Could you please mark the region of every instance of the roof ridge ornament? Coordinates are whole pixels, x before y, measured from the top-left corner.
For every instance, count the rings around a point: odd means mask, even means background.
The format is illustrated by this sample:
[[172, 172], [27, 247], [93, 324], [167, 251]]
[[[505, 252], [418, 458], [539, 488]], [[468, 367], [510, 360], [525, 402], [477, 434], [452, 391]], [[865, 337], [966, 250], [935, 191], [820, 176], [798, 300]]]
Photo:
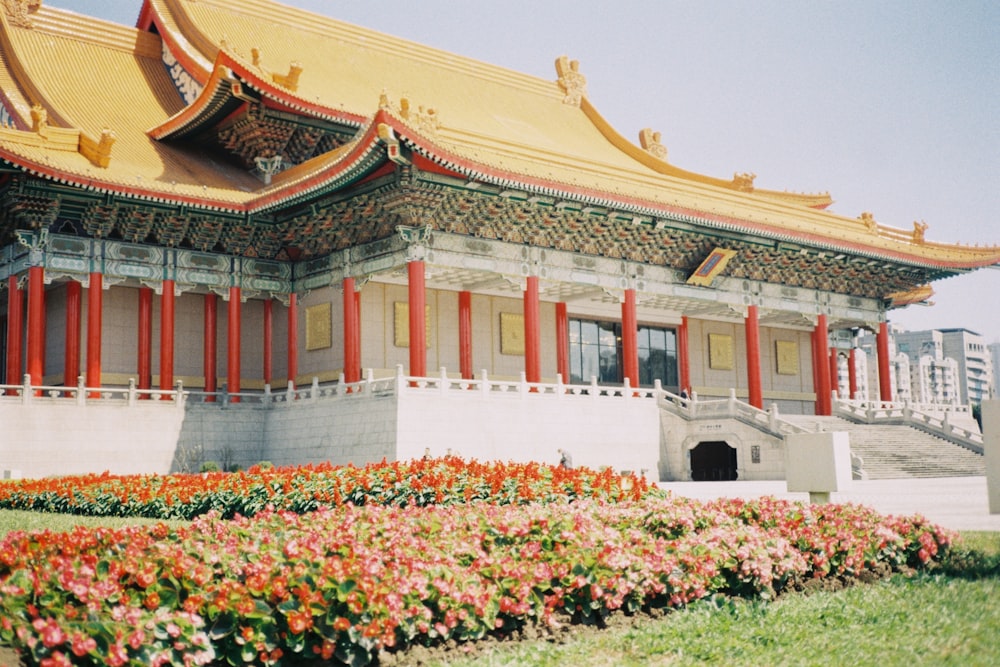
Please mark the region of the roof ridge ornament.
[[571, 60], [564, 55], [557, 58], [555, 62], [558, 78], [557, 82], [564, 92], [563, 103], [578, 107], [581, 105], [583, 98], [587, 96], [586, 83], [586, 77], [579, 72], [579, 60]]
[[913, 225], [912, 240], [913, 243], [922, 245], [926, 242], [925, 237], [926, 232], [929, 227], [928, 223], [921, 221], [914, 221]]
[[878, 224], [873, 215], [870, 211], [863, 211], [858, 219], [863, 223], [870, 232], [878, 234]]
[[297, 91], [299, 79], [303, 69], [302, 65], [297, 61], [291, 61], [289, 68], [288, 74], [272, 73], [271, 76], [273, 82], [293, 92]]
[[419, 106], [414, 107], [409, 98], [405, 96], [401, 97], [398, 106], [392, 103], [384, 89], [379, 96], [379, 109], [387, 111], [396, 115], [422, 134], [432, 136], [436, 135], [438, 130], [441, 126], [439, 114], [435, 108]]
[[661, 132], [652, 130], [651, 128], [645, 128], [641, 130], [639, 135], [640, 145], [646, 152], [666, 163], [668, 154], [667, 148], [661, 143]]
[[19, 27], [30, 29], [34, 27], [34, 24], [30, 14], [41, 8], [42, 0], [3, 0], [4, 9], [12, 25]]
[[742, 192], [754, 192], [754, 181], [756, 177], [756, 173], [747, 172], [738, 173], [734, 173], [732, 184], [736, 189]]

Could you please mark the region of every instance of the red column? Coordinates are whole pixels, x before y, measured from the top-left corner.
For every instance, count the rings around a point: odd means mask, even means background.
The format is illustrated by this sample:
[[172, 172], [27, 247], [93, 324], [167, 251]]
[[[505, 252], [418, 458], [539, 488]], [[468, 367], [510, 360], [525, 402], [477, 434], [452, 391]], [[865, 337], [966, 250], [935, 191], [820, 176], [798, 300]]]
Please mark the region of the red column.
[[89, 387], [97, 388], [101, 386], [101, 358], [102, 336], [103, 294], [103, 275], [98, 272], [91, 272], [89, 278], [88, 299], [87, 336], [87, 356], [85, 384]]
[[273, 298], [264, 299], [263, 322], [263, 380], [266, 385], [271, 385], [272, 379], [273, 362], [272, 355], [273, 329]]
[[629, 288], [624, 291], [624, 299], [621, 305], [622, 313], [622, 337], [623, 375], [631, 387], [639, 387], [638, 337], [636, 294], [634, 289]]
[[23, 295], [18, 285], [17, 275], [11, 275], [8, 279], [7, 341], [6, 360], [6, 384], [21, 384], [21, 366], [23, 351]]
[[763, 409], [760, 342], [758, 307], [754, 305], [749, 305], [745, 321], [745, 330], [747, 362], [748, 401], [751, 405], [759, 409]]
[[138, 291], [138, 331], [137, 360], [138, 388], [144, 390], [152, 389], [152, 303], [153, 289], [148, 287], [140, 287]]
[[828, 416], [832, 413], [830, 367], [826, 316], [820, 313], [815, 330], [816, 350], [814, 368], [814, 373], [816, 377], [817, 398], [816, 405], [816, 414], [820, 416]]
[[556, 305], [556, 335], [557, 357], [557, 371], [564, 382], [570, 382], [569, 342], [568, 305], [564, 302], [558, 302]]
[[889, 343], [889, 334], [887, 322], [882, 322], [879, 326], [879, 330], [876, 336], [878, 369], [880, 396], [880, 400], [886, 402], [892, 402], [892, 397]]
[[688, 334], [689, 329], [687, 316], [682, 316], [682, 321], [677, 333], [678, 337], [677, 344], [679, 379], [679, 389], [691, 392], [690, 381], [689, 338]]
[[[229, 291], [227, 341], [227, 375], [228, 391], [232, 394], [238, 394], [241, 390], [241, 288], [233, 286]], [[239, 397], [233, 397], [229, 400], [235, 403], [239, 401]]]
[[357, 308], [358, 304], [355, 288], [355, 281], [353, 277], [345, 277], [342, 282], [343, 296], [343, 320], [344, 372], [345, 382], [350, 383], [359, 382], [361, 378], [360, 363], [360, 340], [358, 336], [359, 329], [358, 322], [359, 314]]
[[72, 280], [66, 284], [66, 325], [64, 355], [64, 375], [63, 384], [68, 387], [76, 385], [80, 370], [80, 352], [82, 285], [78, 282]]
[[523, 306], [525, 334], [525, 365], [526, 381], [531, 382], [540, 382], [540, 330], [539, 285], [537, 276], [528, 276], [524, 293], [524, 302]]
[[856, 400], [858, 391], [856, 364], [856, 348], [852, 346], [849, 351], [848, 360], [849, 392], [849, 396], [851, 400]]
[[294, 387], [298, 373], [298, 318], [297, 295], [290, 292], [289, 297], [287, 335], [287, 380]]
[[458, 292], [459, 306], [458, 320], [459, 328], [459, 353], [460, 371], [462, 379], [473, 379], [472, 334], [471, 292], [467, 291]]
[[425, 310], [426, 306], [425, 295], [425, 266], [423, 261], [413, 260], [408, 263], [409, 331], [410, 376], [426, 377], [426, 323]]
[[206, 397], [206, 402], [217, 402], [214, 393], [218, 391], [217, 380], [217, 355], [218, 335], [217, 331], [218, 315], [218, 296], [214, 293], [209, 292], [204, 295], [203, 322], [203, 357], [204, 391], [210, 395]]
[[44, 368], [45, 318], [44, 295], [44, 268], [36, 266], [29, 267], [28, 300], [27, 360], [27, 372], [31, 377], [31, 385], [38, 386], [43, 384]]
[[164, 280], [162, 286], [161, 302], [160, 339], [160, 389], [168, 390], [173, 389], [174, 357], [175, 307], [174, 280]]

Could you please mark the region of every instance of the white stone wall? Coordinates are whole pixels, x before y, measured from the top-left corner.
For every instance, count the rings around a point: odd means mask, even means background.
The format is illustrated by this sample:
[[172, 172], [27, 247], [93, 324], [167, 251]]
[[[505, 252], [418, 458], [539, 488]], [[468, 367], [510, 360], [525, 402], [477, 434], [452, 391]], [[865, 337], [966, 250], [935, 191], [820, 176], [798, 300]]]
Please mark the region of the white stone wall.
[[186, 411], [171, 404], [155, 404], [143, 401], [133, 407], [120, 402], [81, 406], [71, 399], [37, 400], [30, 405], [23, 405], [17, 400], [0, 404], [0, 469], [21, 471], [23, 476], [32, 477], [109, 471], [115, 474], [166, 472], [171, 469]]
[[574, 465], [599, 469], [606, 466], [619, 470], [645, 471], [655, 480], [659, 456], [659, 411], [653, 399], [596, 397], [581, 395], [522, 395], [515, 392], [482, 394], [474, 389], [465, 393], [450, 391], [446, 402], [433, 391], [404, 391], [399, 400], [399, 442], [397, 453], [399, 459], [419, 458], [428, 450], [433, 457], [448, 454], [481, 460], [558, 463], [560, 447], [570, 452]]

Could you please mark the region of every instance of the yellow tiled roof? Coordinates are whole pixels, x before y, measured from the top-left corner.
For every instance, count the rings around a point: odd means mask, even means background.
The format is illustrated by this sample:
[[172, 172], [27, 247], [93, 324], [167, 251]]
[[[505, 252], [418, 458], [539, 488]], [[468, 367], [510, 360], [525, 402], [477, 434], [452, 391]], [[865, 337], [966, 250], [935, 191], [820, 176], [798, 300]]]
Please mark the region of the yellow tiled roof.
[[[467, 174], [497, 177], [645, 211], [690, 214], [717, 226], [812, 243], [824, 243], [971, 268], [1000, 261], [1000, 250], [923, 242], [923, 237], [808, 207], [823, 204], [826, 196], [809, 197], [765, 191], [740, 191], [733, 182], [684, 172], [619, 135], [597, 112], [584, 95], [576, 100], [556, 81], [533, 77], [264, 0], [146, 0], [164, 40], [183, 50], [189, 73], [205, 82], [222, 47], [256, 70], [263, 81], [287, 73], [293, 64], [302, 68], [295, 86], [284, 91], [289, 98], [371, 119], [383, 104], [401, 134], [431, 158], [462, 166]], [[108, 127], [116, 137], [109, 166], [101, 169], [79, 153], [49, 150], [6, 132], [0, 138], [0, 150], [56, 171], [94, 179], [110, 185], [160, 192], [164, 198], [196, 198], [222, 206], [243, 206], [325, 170], [352, 151], [351, 145], [303, 164], [267, 187], [246, 171], [183, 146], [155, 142], [147, 133], [184, 108], [161, 60], [162, 42], [156, 35], [44, 7], [34, 15], [33, 28], [15, 26], [4, 16], [0, 83], [19, 82], [7, 97], [14, 113], [23, 118], [29, 105], [40, 103], [49, 111], [49, 122], [97, 137]]]

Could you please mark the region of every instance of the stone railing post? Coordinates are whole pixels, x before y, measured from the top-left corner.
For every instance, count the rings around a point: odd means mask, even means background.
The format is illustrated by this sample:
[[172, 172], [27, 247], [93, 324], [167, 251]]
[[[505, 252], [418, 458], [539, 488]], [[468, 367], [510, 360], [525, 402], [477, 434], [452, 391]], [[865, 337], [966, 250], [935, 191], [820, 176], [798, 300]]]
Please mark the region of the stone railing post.
[[480, 381], [481, 383], [480, 390], [483, 396], [484, 397], [488, 397], [490, 392], [489, 382], [487, 373], [486, 369], [482, 369], [480, 373]]
[[128, 388], [127, 403], [129, 407], [135, 407], [137, 400], [136, 383], [134, 378], [130, 378], [128, 384]]
[[294, 400], [295, 390], [294, 381], [290, 379], [287, 383], [286, 394], [286, 401], [290, 403]]
[[526, 371], [521, 371], [520, 375], [519, 392], [522, 397], [526, 396], [529, 392], [526, 375]]
[[22, 400], [22, 404], [27, 405], [31, 403], [33, 394], [30, 374], [24, 374], [22, 380], [22, 392], [21, 396]]
[[396, 383], [395, 392], [397, 395], [401, 395], [405, 386], [405, 378], [402, 364], [397, 364], [396, 369]]
[[83, 375], [79, 375], [77, 381], [76, 399], [77, 405], [84, 405], [86, 401], [85, 383], [85, 379]]
[[318, 400], [319, 394], [319, 384], [318, 377], [314, 376], [311, 383], [310, 392], [310, 402], [314, 403]]
[[174, 401], [176, 408], [182, 408], [185, 403], [184, 397], [183, 384], [181, 380], [176, 380]]
[[736, 393], [735, 388], [730, 388], [729, 392], [727, 408], [727, 416], [731, 417], [736, 415]]
[[446, 395], [448, 391], [449, 385], [449, 380], [447, 374], [446, 369], [443, 365], [439, 370], [439, 390], [442, 395]]

